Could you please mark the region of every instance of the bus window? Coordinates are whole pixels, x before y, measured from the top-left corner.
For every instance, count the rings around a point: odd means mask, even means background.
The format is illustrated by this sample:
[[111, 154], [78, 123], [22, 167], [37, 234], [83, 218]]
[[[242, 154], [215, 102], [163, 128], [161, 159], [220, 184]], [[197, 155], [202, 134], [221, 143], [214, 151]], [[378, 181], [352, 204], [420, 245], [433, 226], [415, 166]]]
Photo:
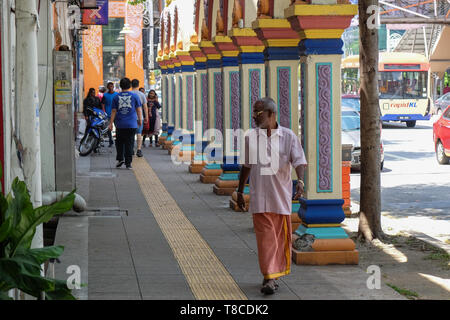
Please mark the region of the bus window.
[[403, 98], [403, 85], [402, 72], [379, 72], [379, 83], [380, 99], [399, 99]]
[[403, 72], [404, 86], [404, 91], [405, 89], [404, 96], [406, 98], [410, 98], [419, 99], [427, 97], [427, 89], [426, 91], [427, 83], [427, 76], [426, 72]]

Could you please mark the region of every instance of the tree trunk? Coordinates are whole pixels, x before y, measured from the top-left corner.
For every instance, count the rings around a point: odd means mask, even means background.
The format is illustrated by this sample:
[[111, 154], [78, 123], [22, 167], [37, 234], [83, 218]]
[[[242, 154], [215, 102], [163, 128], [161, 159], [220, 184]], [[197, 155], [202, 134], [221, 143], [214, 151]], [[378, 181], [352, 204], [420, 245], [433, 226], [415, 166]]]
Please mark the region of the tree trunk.
[[361, 117], [361, 173], [360, 196], [360, 217], [358, 235], [358, 239], [369, 242], [376, 238], [381, 238], [383, 234], [381, 227], [381, 202], [380, 179], [380, 118], [378, 84], [378, 28], [373, 26], [375, 12], [371, 10], [367, 13], [369, 7], [374, 6], [378, 7], [378, 0], [359, 0], [360, 56], [360, 75], [361, 83], [360, 87]]

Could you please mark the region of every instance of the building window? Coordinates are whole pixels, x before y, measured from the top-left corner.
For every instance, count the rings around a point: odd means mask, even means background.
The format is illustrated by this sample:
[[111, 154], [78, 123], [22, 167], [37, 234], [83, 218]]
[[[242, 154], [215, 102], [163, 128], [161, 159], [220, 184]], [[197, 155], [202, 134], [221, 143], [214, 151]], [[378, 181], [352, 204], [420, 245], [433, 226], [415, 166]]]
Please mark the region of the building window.
[[113, 82], [117, 88], [121, 78], [125, 78], [125, 42], [124, 35], [120, 34], [120, 32], [124, 25], [124, 18], [109, 18], [109, 24], [103, 26], [103, 78], [105, 87], [108, 82]]

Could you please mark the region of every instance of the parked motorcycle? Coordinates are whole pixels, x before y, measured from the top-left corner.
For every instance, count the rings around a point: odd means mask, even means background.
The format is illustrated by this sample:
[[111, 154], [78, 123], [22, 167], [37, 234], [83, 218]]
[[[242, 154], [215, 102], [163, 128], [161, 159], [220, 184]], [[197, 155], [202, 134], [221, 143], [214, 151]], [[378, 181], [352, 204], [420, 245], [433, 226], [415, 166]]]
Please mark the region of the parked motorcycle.
[[108, 115], [103, 111], [96, 108], [92, 108], [91, 113], [84, 136], [81, 141], [79, 147], [79, 152], [80, 156], [85, 156], [89, 155], [92, 151], [96, 150], [102, 145], [103, 139], [107, 135], [109, 123]]

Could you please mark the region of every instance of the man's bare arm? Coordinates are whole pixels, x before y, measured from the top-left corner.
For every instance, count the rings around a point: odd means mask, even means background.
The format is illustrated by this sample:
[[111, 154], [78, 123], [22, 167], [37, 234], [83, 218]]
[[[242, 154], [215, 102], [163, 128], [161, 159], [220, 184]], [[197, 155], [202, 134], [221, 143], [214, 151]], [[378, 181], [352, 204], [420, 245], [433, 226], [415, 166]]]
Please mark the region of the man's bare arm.
[[298, 179], [298, 181], [296, 189], [296, 193], [294, 197], [294, 200], [296, 200], [301, 197], [304, 193], [304, 174], [306, 166], [307, 165], [298, 165], [295, 169]]
[[112, 131], [114, 121], [116, 116], [117, 110], [118, 109], [112, 109], [111, 113], [111, 117], [109, 126], [109, 130]]

